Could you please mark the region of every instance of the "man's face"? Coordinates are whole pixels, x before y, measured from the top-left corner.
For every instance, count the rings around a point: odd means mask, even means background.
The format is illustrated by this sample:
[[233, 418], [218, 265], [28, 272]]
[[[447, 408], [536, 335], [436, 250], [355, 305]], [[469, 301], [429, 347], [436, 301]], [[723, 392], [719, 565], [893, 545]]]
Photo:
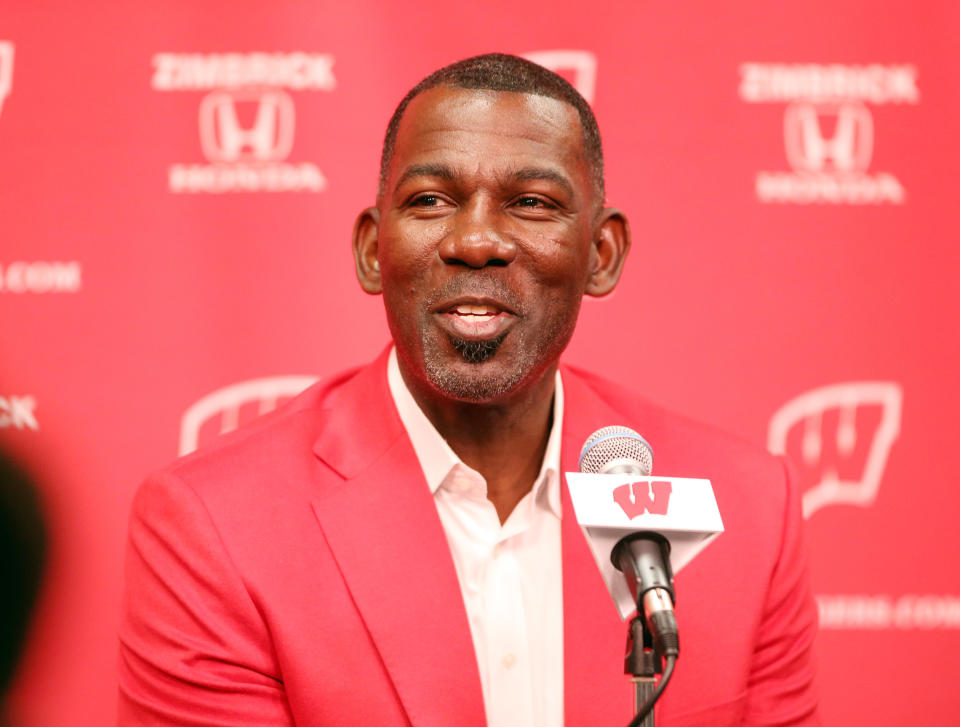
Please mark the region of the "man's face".
[[422, 93], [410, 103], [401, 121], [385, 190], [378, 204], [377, 258], [388, 320], [403, 372], [446, 397], [463, 401], [494, 402], [520, 392], [552, 371], [574, 330], [580, 303], [597, 256], [593, 241], [601, 207], [583, 149], [581, 128], [576, 110], [560, 100], [527, 94], [466, 90], [442, 86]]

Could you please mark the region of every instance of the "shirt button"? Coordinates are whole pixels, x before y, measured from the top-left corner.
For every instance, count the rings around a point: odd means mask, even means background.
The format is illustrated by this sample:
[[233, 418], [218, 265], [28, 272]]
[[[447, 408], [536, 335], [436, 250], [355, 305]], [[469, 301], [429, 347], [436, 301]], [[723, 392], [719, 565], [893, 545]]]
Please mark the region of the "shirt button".
[[507, 669], [511, 669], [515, 665], [517, 660], [515, 655], [513, 653], [509, 653], [503, 656], [502, 661], [503, 666]]

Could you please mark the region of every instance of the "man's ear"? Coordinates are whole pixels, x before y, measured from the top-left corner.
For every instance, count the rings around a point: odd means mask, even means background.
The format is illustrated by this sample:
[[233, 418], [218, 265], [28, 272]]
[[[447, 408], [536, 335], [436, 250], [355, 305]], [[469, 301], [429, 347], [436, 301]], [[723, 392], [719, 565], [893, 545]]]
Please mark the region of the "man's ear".
[[380, 213], [376, 207], [369, 207], [362, 211], [358, 216], [354, 226], [352, 243], [357, 276], [363, 290], [370, 294], [381, 294], [382, 286], [378, 253], [378, 241]]
[[590, 273], [585, 290], [586, 294], [596, 297], [604, 296], [613, 291], [620, 277], [631, 243], [629, 224], [625, 216], [620, 210], [613, 208], [605, 208], [600, 214], [595, 230], [594, 240], [590, 256]]

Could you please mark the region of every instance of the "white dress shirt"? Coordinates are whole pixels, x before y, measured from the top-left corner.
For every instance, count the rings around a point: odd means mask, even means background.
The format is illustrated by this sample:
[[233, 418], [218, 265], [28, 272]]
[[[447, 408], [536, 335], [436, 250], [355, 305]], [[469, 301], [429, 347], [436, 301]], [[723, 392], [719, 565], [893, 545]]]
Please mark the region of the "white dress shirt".
[[419, 407], [403, 381], [393, 349], [388, 362], [388, 382], [398, 413], [411, 441], [431, 492], [452, 554], [469, 623], [479, 669], [488, 727], [563, 727], [563, 635], [561, 555], [560, 450], [563, 397], [561, 378], [557, 372], [553, 409], [553, 421], [541, 469], [530, 492], [523, 497], [502, 525], [493, 504], [488, 500], [485, 478], [460, 460]]

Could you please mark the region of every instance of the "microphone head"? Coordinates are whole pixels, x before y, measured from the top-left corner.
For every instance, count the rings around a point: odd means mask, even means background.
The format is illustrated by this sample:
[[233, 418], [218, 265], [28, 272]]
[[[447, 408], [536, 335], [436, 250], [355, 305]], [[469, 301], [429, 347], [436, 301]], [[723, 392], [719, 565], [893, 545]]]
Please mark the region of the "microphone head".
[[621, 426], [609, 426], [598, 430], [589, 437], [582, 448], [579, 460], [579, 469], [581, 473], [601, 474], [630, 473], [648, 477], [652, 470], [653, 456], [652, 449], [646, 440], [636, 432], [629, 428]]

